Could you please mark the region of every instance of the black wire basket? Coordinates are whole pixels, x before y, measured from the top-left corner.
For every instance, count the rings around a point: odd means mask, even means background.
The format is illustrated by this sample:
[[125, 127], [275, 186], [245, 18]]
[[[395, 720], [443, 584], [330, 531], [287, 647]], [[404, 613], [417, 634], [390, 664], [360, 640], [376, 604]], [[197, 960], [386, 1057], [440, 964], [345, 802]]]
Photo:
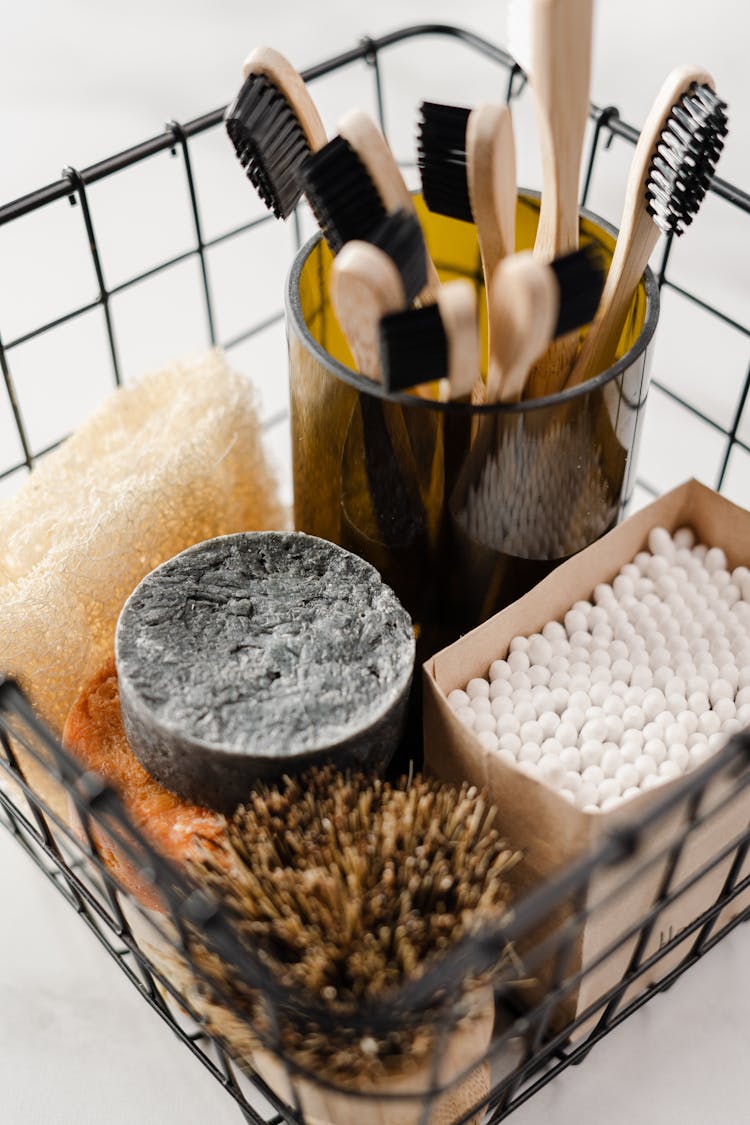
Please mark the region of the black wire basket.
[[[335, 1031], [330, 1013], [295, 995], [269, 972], [267, 964], [241, 941], [232, 922], [186, 875], [161, 858], [132, 826], [115, 792], [68, 756], [12, 680], [0, 680], [0, 821], [80, 916], [153, 1009], [220, 1082], [249, 1123], [320, 1122], [324, 1119], [310, 1090], [325, 1091], [319, 1098], [349, 1098], [349, 1120], [376, 1100], [388, 1125], [502, 1120], [569, 1064], [580, 1061], [603, 1036], [700, 958], [750, 914], [750, 832], [746, 790], [750, 779], [750, 736], [738, 734], [716, 755], [673, 787], [640, 818], [626, 820], [591, 851], [519, 901], [501, 922], [473, 934], [384, 1004], [372, 1004], [347, 1017], [352, 1036], [380, 1036], [423, 1024], [431, 1028], [432, 1044], [423, 1084], [393, 1093], [343, 1087], [305, 1070], [285, 1047], [282, 1032], [285, 1019], [310, 1020], [325, 1033]], [[36, 448], [26, 424], [14, 372], [14, 350], [92, 313], [103, 317], [112, 379], [122, 381], [115, 297], [188, 259], [198, 260], [208, 340], [232, 352], [284, 319], [281, 307], [228, 338], [219, 337], [209, 258], [211, 249], [273, 221], [263, 216], [206, 239], [201, 218], [199, 184], [191, 159], [192, 139], [222, 127], [222, 109], [181, 125], [172, 122], [161, 135], [81, 171], [70, 169], [57, 181], [0, 208], [0, 228], [43, 212], [66, 197], [81, 210], [81, 232], [95, 271], [99, 294], [91, 301], [0, 343], [0, 365], [22, 457], [2, 470], [0, 480], [22, 474], [61, 439]], [[108, 288], [88, 187], [170, 150], [181, 160], [196, 242], [187, 250]], [[426, 24], [370, 39], [303, 72], [311, 82], [357, 63], [371, 72], [378, 120], [387, 128], [382, 59], [390, 47], [440, 35], [497, 68], [508, 100], [521, 96], [525, 75], [504, 50], [460, 28]], [[465, 984], [480, 979], [488, 991], [492, 1036], [464, 1066], [445, 1069], [452, 1036], [464, 1015]], [[656, 887], [647, 909], [625, 917], [616, 938], [581, 968], [572, 954], [586, 927], [624, 902], [633, 886], [646, 877]], [[749, 371], [741, 385], [730, 424], [720, 424], [664, 383], [653, 386], [676, 409], [690, 412], [722, 439], [715, 487], [722, 489], [734, 454], [750, 452], [741, 437], [741, 420], [750, 381]], [[616, 107], [591, 107], [592, 125], [582, 199], [586, 203], [593, 175], [613, 139], [634, 145], [639, 133], [621, 121]], [[750, 329], [668, 276], [672, 243], [666, 239], [656, 271], [659, 284], [747, 339]], [[255, 999], [251, 1019], [206, 971], [199, 949], [217, 956], [243, 980]], [[103, 853], [113, 847], [157, 894], [164, 909], [152, 911], [120, 881]], [[67, 795], [71, 817], [62, 816], [30, 785], [20, 761], [34, 760]], [[571, 1019], [569, 998], [612, 957], [627, 967]], [[665, 922], [675, 903], [688, 898], [699, 885], [713, 887], [709, 901], [676, 934]], [[715, 177], [710, 189], [740, 223], [750, 212], [750, 195]], [[684, 859], [699, 839], [714, 838], [714, 846], [686, 865]], [[518, 976], [545, 981], [543, 994], [519, 987]], [[302, 245], [303, 221], [297, 213], [292, 223], [297, 249]], [[285, 414], [269, 417], [266, 429], [284, 428]], [[658, 494], [660, 482], [640, 481], [647, 493]], [[712, 825], [735, 826], [712, 836]]]

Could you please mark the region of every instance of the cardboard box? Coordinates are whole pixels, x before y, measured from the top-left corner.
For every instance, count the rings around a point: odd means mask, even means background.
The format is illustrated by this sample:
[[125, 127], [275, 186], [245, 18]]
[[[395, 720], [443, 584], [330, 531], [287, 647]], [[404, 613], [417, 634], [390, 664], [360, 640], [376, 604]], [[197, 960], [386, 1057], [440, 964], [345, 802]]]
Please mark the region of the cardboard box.
[[[447, 694], [477, 676], [486, 676], [491, 662], [506, 655], [512, 637], [540, 631], [549, 620], [560, 620], [575, 601], [589, 599], [598, 582], [611, 582], [621, 567], [646, 547], [650, 528], [691, 526], [701, 541], [724, 548], [731, 567], [750, 564], [750, 514], [694, 480], [689, 481], [647, 507], [561, 566], [525, 596], [436, 655], [424, 665], [424, 745], [426, 770], [453, 782], [465, 779], [487, 788], [500, 813], [495, 822], [526, 855], [521, 866], [515, 893], [522, 895], [546, 881], [596, 845], [612, 827], [638, 820], [680, 784], [679, 780], [653, 789], [605, 814], [584, 813], [547, 786], [483, 749], [471, 732], [458, 721], [447, 703]], [[588, 916], [569, 952], [564, 978], [572, 983], [566, 1001], [553, 1012], [553, 1023], [560, 1027], [583, 1013], [623, 979], [639, 942], [641, 922], [669, 882], [670, 893], [689, 882], [711, 858], [746, 831], [750, 822], [750, 787], [737, 792], [735, 783], [723, 773], [708, 784], [696, 809], [683, 802], [646, 834], [637, 853], [618, 867], [594, 873], [583, 904]], [[664, 908], [637, 959], [640, 965], [677, 936], [718, 899], [735, 856], [731, 852]], [[698, 934], [690, 934], [628, 987], [627, 999], [664, 976], [688, 953]], [[527, 950], [561, 926], [574, 909], [569, 902], [536, 931]], [[693, 827], [676, 864], [667, 851], [692, 816], [706, 821]], [[557, 960], [552, 956], [536, 970], [540, 997], [553, 981]], [[746, 907], [750, 896], [743, 894], [724, 910], [722, 924]], [[625, 939], [615, 952], [603, 959], [603, 953], [620, 938]], [[579, 1033], [588, 1030], [599, 1013], [580, 1027]]]

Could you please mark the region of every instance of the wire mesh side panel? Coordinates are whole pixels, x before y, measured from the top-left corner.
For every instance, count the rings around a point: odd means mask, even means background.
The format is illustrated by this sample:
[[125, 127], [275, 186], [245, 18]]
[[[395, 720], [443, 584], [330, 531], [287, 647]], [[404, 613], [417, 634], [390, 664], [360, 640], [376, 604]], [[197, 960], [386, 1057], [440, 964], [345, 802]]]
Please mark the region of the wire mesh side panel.
[[[222, 345], [240, 369], [276, 371], [265, 397], [266, 428], [283, 442], [286, 409], [282, 290], [289, 259], [313, 227], [304, 206], [285, 227], [263, 213], [232, 160], [218, 110], [183, 125], [173, 122], [157, 137], [84, 170], [67, 169], [58, 181], [0, 209], [0, 253], [34, 247], [52, 279], [32, 316], [27, 302], [0, 299], [0, 366], [5, 390], [0, 413], [0, 488], [12, 492], [38, 457], [56, 446], [84, 412], [116, 384], [190, 346]], [[492, 1089], [476, 1100], [488, 1105], [488, 1120], [498, 1122], [708, 950], [748, 914], [747, 746], [738, 743], [686, 785], [653, 821], [625, 831], [523, 904], [512, 931], [483, 935], [451, 967], [455, 974], [497, 957], [499, 942], [517, 945], [525, 971], [545, 983], [541, 997], [497, 981]], [[155, 1010], [223, 1085], [250, 1122], [302, 1121], [304, 1112], [295, 1094], [280, 1097], [256, 1074], [250, 1081], [205, 1025], [205, 1018], [133, 936], [131, 901], [102, 860], [90, 824], [111, 815], [111, 795], [90, 776], [66, 775], [53, 755], [58, 786], [74, 791], [83, 829], [77, 832], [27, 785], [14, 748], [20, 738], [31, 746], [44, 735], [24, 723], [11, 697], [0, 698], [0, 818]], [[694, 425], [708, 437], [709, 459], [697, 474], [733, 496], [741, 493], [750, 441], [744, 418], [749, 385], [748, 327], [734, 287], [699, 273], [677, 243], [660, 247], [657, 270], [665, 303], [650, 402], [653, 438], [642, 446], [644, 492], [652, 494], [673, 483], [648, 448], [663, 444], [663, 433]], [[392, 137], [410, 175], [410, 156], [397, 128], [409, 117], [391, 96], [391, 53], [407, 52], [429, 33], [485, 60], [501, 97], [525, 99], [524, 77], [504, 50], [455, 27], [418, 27], [367, 41], [304, 72], [312, 83], [330, 84], [344, 68], [359, 67], [377, 118]], [[628, 157], [638, 132], [620, 121], [617, 109], [593, 107], [582, 202], [598, 211], [605, 161]], [[693, 236], [737, 240], [749, 228], [750, 196], [721, 180], [715, 182]], [[596, 919], [630, 893], [638, 904], [624, 927], [608, 933], [587, 961], [581, 959], [582, 944]], [[687, 307], [713, 324], [715, 345], [705, 357], [682, 355], [680, 329]], [[729, 353], [737, 367], [718, 399], [717, 381], [701, 378], [710, 363]], [[48, 389], [35, 375], [49, 362], [56, 375], [55, 409], [40, 415], [37, 401]], [[75, 402], [66, 400], [65, 387], [83, 358], [89, 376]], [[718, 854], [706, 854], [701, 843], [717, 820], [726, 826]], [[245, 280], [261, 276], [263, 292], [248, 302]], [[402, 1002], [423, 1003], [430, 978]], [[145, 203], [135, 219], [124, 221], [136, 195]], [[155, 341], [153, 352], [138, 351], [142, 335]], [[462, 1110], [458, 1120], [470, 1121], [476, 1106]]]
[[[498, 1123], [565, 1067], [581, 1059], [600, 1040], [655, 993], [668, 985], [750, 914], [750, 738], [744, 734], [679, 783], [636, 822], [626, 820], [595, 849], [520, 900], [511, 915], [476, 932], [378, 1005], [354, 1014], [351, 1036], [386, 1036], [413, 1026], [433, 1029], [433, 1046], [423, 1085], [378, 1093], [378, 1105], [411, 1108], [411, 1121], [431, 1120], [431, 1106], [453, 1106], [452, 1122], [469, 1122], [484, 1108], [490, 1121]], [[0, 816], [21, 845], [61, 893], [147, 1001], [230, 1094], [249, 1122], [317, 1121], [312, 1105], [334, 1105], [343, 1120], [366, 1110], [374, 1095], [371, 1088], [349, 1089], [308, 1069], [283, 1044], [281, 1028], [289, 1019], [333, 1031], [344, 1017], [291, 998], [236, 936], [232, 926], [194, 886], [152, 851], [132, 826], [115, 794], [94, 774], [84, 772], [57, 746], [13, 683], [0, 684]], [[490, 985], [494, 992], [493, 1034], [445, 1070], [449, 1047], [460, 1035], [461, 1001]], [[198, 952], [207, 947], [265, 1002], [252, 1016]], [[49, 771], [49, 792], [59, 789], [67, 795], [67, 815], [26, 783], [24, 763], [30, 760]], [[162, 908], [155, 911], [123, 876], [126, 866], [161, 899]], [[462, 998], [454, 1008], [446, 1007], [446, 997]]]

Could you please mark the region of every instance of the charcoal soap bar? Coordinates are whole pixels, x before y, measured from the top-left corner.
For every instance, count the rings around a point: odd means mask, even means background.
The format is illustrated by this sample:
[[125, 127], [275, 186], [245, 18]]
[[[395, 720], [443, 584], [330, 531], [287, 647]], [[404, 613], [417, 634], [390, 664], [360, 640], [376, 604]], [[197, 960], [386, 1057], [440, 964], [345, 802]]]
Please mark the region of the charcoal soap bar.
[[415, 644], [410, 618], [376, 570], [357, 556], [325, 540], [301, 533], [251, 532], [220, 537], [195, 545], [155, 569], [138, 585], [122, 609], [116, 631], [116, 659], [124, 727], [134, 753], [153, 777], [182, 798], [227, 811], [246, 799], [255, 780], [276, 777], [324, 760], [341, 767], [385, 768], [402, 732], [414, 661]]

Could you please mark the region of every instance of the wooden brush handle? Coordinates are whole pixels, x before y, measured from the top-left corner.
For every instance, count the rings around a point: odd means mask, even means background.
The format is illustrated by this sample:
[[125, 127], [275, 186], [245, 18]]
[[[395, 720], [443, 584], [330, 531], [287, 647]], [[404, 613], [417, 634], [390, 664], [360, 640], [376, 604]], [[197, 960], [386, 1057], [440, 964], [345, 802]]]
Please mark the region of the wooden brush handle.
[[598, 310], [585, 339], [580, 354], [564, 385], [572, 387], [605, 370], [612, 363], [636, 286], [641, 278], [661, 234], [648, 212], [646, 192], [652, 158], [672, 109], [695, 82], [715, 87], [712, 76], [704, 70], [691, 66], [681, 66], [671, 72], [657, 96], [644, 125], [633, 157], [627, 183], [622, 219], [615, 250]]
[[534, 252], [546, 262], [578, 248], [578, 198], [581, 157], [589, 107], [592, 23], [592, 0], [535, 0], [532, 5], [532, 46], [531, 83], [535, 98], [542, 163], [542, 190], [540, 218]]
[[558, 312], [559, 292], [553, 271], [534, 257], [530, 251], [525, 251], [505, 259], [499, 266], [492, 284], [492, 322], [497, 335], [498, 345], [491, 360], [487, 383], [487, 402], [513, 402], [521, 399], [531, 364], [546, 348], [551, 338]]
[[467, 279], [457, 279], [441, 286], [437, 294], [437, 302], [447, 339], [448, 361], [447, 381], [451, 400], [470, 395], [479, 377], [480, 365], [477, 319], [477, 302], [475, 287]]
[[381, 378], [379, 346], [379, 326], [382, 316], [405, 309], [406, 298], [398, 269], [387, 254], [370, 243], [353, 240], [346, 244], [334, 259], [331, 271], [330, 292], [334, 310], [346, 337], [360, 373], [379, 382]]
[[477, 229], [486, 285], [492, 279], [500, 261], [515, 251], [516, 185], [515, 150], [511, 114], [507, 106], [481, 102], [469, 114], [466, 133], [467, 177], [471, 209]]
[[247, 78], [252, 73], [263, 75], [282, 92], [292, 107], [306, 136], [311, 151], [316, 152], [327, 143], [326, 132], [316, 107], [300, 74], [284, 56], [271, 47], [263, 46], [253, 50], [243, 64], [243, 78]]
[[[365, 112], [354, 110], [346, 114], [338, 123], [339, 134], [349, 143], [361, 160], [376, 187], [387, 212], [403, 208], [408, 214], [417, 215], [413, 199], [386, 139], [373, 120]], [[433, 262], [427, 253], [427, 285], [419, 296], [421, 302], [434, 301], [440, 280]]]

